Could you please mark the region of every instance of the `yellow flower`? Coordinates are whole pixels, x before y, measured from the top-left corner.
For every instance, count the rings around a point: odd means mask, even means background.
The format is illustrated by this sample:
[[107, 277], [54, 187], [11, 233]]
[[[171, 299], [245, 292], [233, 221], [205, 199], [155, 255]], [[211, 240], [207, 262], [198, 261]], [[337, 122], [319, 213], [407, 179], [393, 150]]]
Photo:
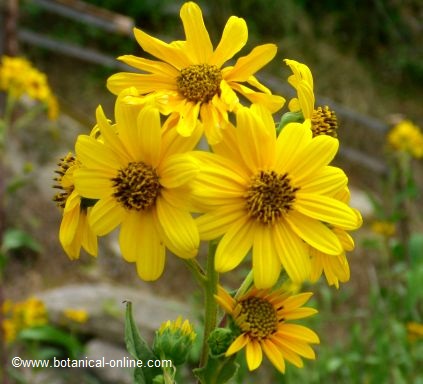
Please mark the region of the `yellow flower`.
[[194, 2], [187, 2], [182, 7], [180, 13], [187, 41], [175, 41], [169, 44], [163, 42], [138, 29], [134, 30], [136, 40], [145, 51], [161, 61], [157, 61], [126, 55], [119, 57], [125, 63], [147, 73], [140, 74], [132, 73], [118, 73], [108, 79], [108, 89], [116, 94], [128, 87], [135, 86], [142, 95], [154, 94], [161, 99], [161, 112], [167, 114], [174, 112], [178, 117], [177, 131], [184, 136], [190, 136], [197, 125], [197, 119], [201, 118], [208, 142], [212, 144], [221, 141], [221, 130], [228, 125], [228, 112], [235, 110], [240, 102], [235, 91], [253, 103], [261, 103], [274, 113], [285, 103], [282, 97], [274, 95], [255, 78], [254, 74], [276, 56], [277, 47], [273, 44], [267, 44], [256, 47], [246, 56], [239, 58], [233, 66], [221, 67], [246, 45], [248, 35], [247, 26], [243, 19], [233, 16], [229, 18], [218, 46], [214, 50], [204, 23], [201, 10]]
[[414, 342], [420, 339], [423, 339], [423, 325], [422, 323], [412, 322], [408, 322], [406, 326], [407, 327], [408, 337], [409, 341]]
[[306, 65], [293, 60], [285, 59], [285, 63], [289, 66], [293, 73], [288, 79], [288, 82], [297, 90], [297, 98], [290, 99], [289, 108], [291, 112], [301, 111], [303, 115], [304, 119], [311, 119], [311, 127], [314, 137], [321, 134], [337, 137], [337, 128], [338, 130], [337, 118], [334, 111], [330, 110], [328, 106], [320, 107], [320, 106], [315, 109], [315, 99], [313, 89], [313, 79], [311, 71]]
[[285, 359], [299, 368], [304, 366], [301, 357], [315, 360], [315, 354], [309, 343], [319, 343], [319, 339], [316, 333], [302, 325], [288, 323], [289, 321], [308, 317], [317, 313], [316, 309], [301, 306], [311, 298], [312, 293], [304, 293], [296, 295], [292, 295], [281, 290], [272, 291], [253, 288], [244, 295], [237, 299], [233, 298], [220, 286], [216, 299], [222, 307], [233, 319], [241, 334], [233, 342], [226, 352], [226, 356], [233, 355], [245, 347], [247, 364], [250, 371], [258, 368], [262, 361], [262, 352], [280, 372], [285, 373]]
[[52, 120], [56, 119], [58, 115], [58, 103], [49, 86], [46, 75], [34, 68], [30, 62], [24, 58], [3, 56], [1, 65], [0, 66], [0, 89], [11, 94], [14, 99], [18, 99], [24, 95], [26, 95], [45, 104], [48, 110], [48, 118]]
[[74, 187], [74, 171], [80, 167], [80, 163], [71, 152], [64, 156], [58, 164], [58, 170], [55, 171], [59, 176], [54, 180], [58, 183], [54, 187], [63, 190], [52, 198], [63, 211], [63, 216], [59, 233], [59, 239], [63, 248], [70, 259], [79, 259], [81, 247], [85, 249], [91, 256], [96, 256], [98, 251], [98, 245], [97, 238], [90, 226], [88, 221], [88, 217], [92, 209], [94, 202], [84, 199], [78, 194]]
[[199, 244], [198, 231], [189, 210], [189, 188], [188, 183], [198, 172], [198, 167], [194, 159], [183, 153], [193, 148], [199, 140], [199, 136], [193, 136], [188, 139], [180, 136], [174, 130], [161, 127], [159, 110], [147, 105], [138, 114], [138, 109], [123, 103], [126, 90], [116, 102], [116, 126], [112, 127], [99, 106], [97, 110], [97, 121], [101, 136], [101, 141], [86, 135], [79, 136], [76, 145], [76, 153], [83, 166], [75, 171], [75, 184], [77, 192], [85, 198], [99, 200], [94, 206], [89, 217], [89, 222], [94, 232], [100, 236], [106, 235], [120, 225], [119, 245], [124, 259], [129, 262], [135, 262], [139, 276], [145, 280], [156, 280], [163, 272], [165, 261], [165, 247], [181, 258], [191, 258], [197, 255]]
[[371, 225], [371, 229], [374, 233], [387, 237], [391, 237], [395, 234], [396, 228], [394, 223], [388, 221], [378, 220], [374, 220]]
[[414, 158], [419, 158], [423, 157], [423, 135], [418, 126], [417, 126], [408, 120], [404, 120], [392, 128], [387, 137], [389, 145], [394, 149], [398, 151], [410, 153]]
[[195, 153], [201, 164], [201, 172], [193, 184], [196, 208], [206, 214], [196, 219], [202, 240], [211, 240], [223, 236], [217, 247], [215, 269], [220, 272], [230, 271], [238, 266], [252, 247], [252, 263], [255, 285], [259, 288], [270, 288], [278, 279], [282, 265], [293, 282], [302, 282], [310, 278], [310, 260], [307, 244], [328, 255], [339, 255], [343, 250], [341, 242], [328, 225], [347, 230], [357, 229], [362, 221], [348, 205], [334, 198], [335, 193], [347, 185], [347, 177], [341, 169], [328, 165], [338, 150], [338, 140], [325, 135], [312, 138], [309, 119], [304, 124], [294, 123], [288, 124], [277, 138], [273, 118], [267, 110], [253, 105], [250, 109], [243, 107], [237, 112], [237, 129], [226, 130], [224, 140], [214, 147], [215, 153]]
[[83, 309], [78, 309], [68, 308], [63, 311], [63, 315], [68, 319], [78, 323], [86, 323], [88, 319], [88, 315], [87, 311]]

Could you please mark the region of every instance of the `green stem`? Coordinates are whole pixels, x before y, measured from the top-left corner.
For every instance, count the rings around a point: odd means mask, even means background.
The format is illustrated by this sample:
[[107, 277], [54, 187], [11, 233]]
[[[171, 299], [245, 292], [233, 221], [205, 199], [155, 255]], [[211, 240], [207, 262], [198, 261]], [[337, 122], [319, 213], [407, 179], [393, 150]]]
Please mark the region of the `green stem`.
[[190, 270], [198, 284], [203, 288], [205, 289], [206, 284], [207, 280], [205, 273], [205, 272], [201, 266], [196, 259], [185, 259], [183, 260], [188, 269]]
[[253, 271], [251, 270], [246, 277], [235, 294], [234, 299], [236, 299], [243, 295], [253, 283]]
[[207, 342], [210, 334], [216, 326], [217, 316], [217, 305], [214, 296], [217, 292], [218, 278], [218, 274], [215, 270], [214, 266], [215, 262], [215, 254], [218, 243], [211, 241], [209, 244], [209, 250], [207, 258], [207, 266], [206, 275], [207, 279], [205, 285], [205, 310], [204, 329], [202, 351], [200, 361], [200, 368], [206, 365], [208, 358], [209, 348]]

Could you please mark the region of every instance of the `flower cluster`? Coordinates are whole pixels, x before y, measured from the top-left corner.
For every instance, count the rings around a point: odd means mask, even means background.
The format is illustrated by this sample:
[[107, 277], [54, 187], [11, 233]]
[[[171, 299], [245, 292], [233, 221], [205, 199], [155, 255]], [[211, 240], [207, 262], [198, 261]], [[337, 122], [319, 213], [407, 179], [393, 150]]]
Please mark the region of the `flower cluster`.
[[0, 91], [4, 91], [11, 95], [13, 99], [17, 100], [21, 98], [25, 95], [34, 100], [41, 102], [47, 107], [49, 120], [56, 120], [58, 113], [58, 105], [57, 100], [48, 84], [46, 75], [33, 67], [29, 61], [20, 57], [16, 57], [2, 56], [0, 67]]
[[419, 158], [423, 158], [423, 134], [419, 128], [409, 120], [403, 120], [392, 128], [392, 129], [388, 134], [388, 142], [391, 147], [395, 150], [401, 152], [409, 153], [412, 157]]
[[4, 318], [2, 326], [6, 342], [13, 342], [21, 330], [46, 324], [48, 321], [47, 313], [45, 305], [42, 301], [34, 297], [31, 297], [26, 300], [17, 302], [13, 302], [10, 300], [6, 300], [3, 304], [3, 316]]
[[[300, 368], [302, 363], [301, 357], [312, 359], [315, 355], [309, 344], [319, 343], [317, 335], [307, 328], [289, 322], [315, 314], [316, 310], [302, 306], [311, 297], [310, 293], [291, 294], [286, 286], [298, 287], [305, 281], [317, 281], [323, 272], [329, 284], [337, 286], [350, 278], [346, 253], [355, 247], [349, 232], [362, 226], [361, 214], [349, 206], [348, 179], [342, 169], [331, 165], [339, 146], [336, 115], [326, 106], [315, 106], [312, 71], [305, 65], [292, 60], [285, 60], [293, 74], [287, 79], [297, 92], [279, 125], [275, 125], [273, 114], [283, 107], [285, 98], [275, 95], [255, 77], [256, 72], [274, 58], [277, 46], [270, 44], [260, 45], [230, 65], [224, 65], [237, 54], [246, 43], [248, 33], [245, 21], [235, 16], [229, 18], [219, 43], [214, 49], [204, 23], [200, 8], [193, 1], [183, 4], [180, 12], [186, 39], [165, 43], [138, 29], [133, 30], [142, 49], [158, 60], [126, 55], [118, 58], [141, 73], [118, 73], [108, 78], [107, 87], [117, 95], [114, 120], [108, 120], [100, 106], [96, 112], [97, 123], [91, 133], [77, 138], [74, 154], [69, 154], [60, 160], [56, 187], [62, 190], [54, 199], [64, 212], [59, 238], [70, 259], [78, 258], [81, 247], [93, 255], [97, 255], [97, 238], [119, 228], [119, 245], [124, 260], [135, 264], [140, 279], [150, 281], [158, 279], [164, 272], [166, 249], [184, 260], [200, 274], [202, 270], [195, 261], [202, 240], [216, 244], [214, 271], [223, 273], [231, 271], [244, 262], [251, 263], [252, 285], [233, 298], [222, 287], [215, 298], [233, 320], [234, 333], [238, 335], [226, 351], [228, 357], [245, 347], [249, 369], [255, 369], [261, 364], [262, 350], [279, 371], [285, 372], [285, 359]], [[175, 333], [178, 327], [187, 338], [193, 332], [180, 322], [168, 324], [159, 331], [160, 335]], [[203, 134], [211, 151], [196, 149]], [[282, 271], [289, 278], [290, 284], [279, 286]]]

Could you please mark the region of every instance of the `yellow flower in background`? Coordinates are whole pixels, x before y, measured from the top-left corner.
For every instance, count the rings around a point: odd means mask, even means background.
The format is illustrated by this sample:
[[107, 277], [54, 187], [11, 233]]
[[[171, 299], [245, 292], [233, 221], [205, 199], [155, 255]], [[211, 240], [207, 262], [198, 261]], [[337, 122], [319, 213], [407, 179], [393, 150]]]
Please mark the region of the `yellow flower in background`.
[[423, 134], [419, 128], [409, 120], [404, 120], [395, 126], [394, 126], [388, 134], [387, 139], [390, 146], [395, 150], [402, 152], [406, 152], [415, 158], [419, 158], [423, 157]]
[[395, 234], [396, 228], [395, 223], [389, 221], [383, 220], [376, 220], [371, 223], [371, 230], [376, 234], [381, 235], [387, 237], [391, 237]]
[[169, 44], [152, 37], [139, 29], [134, 30], [136, 40], [145, 51], [161, 61], [156, 61], [129, 55], [118, 57], [125, 63], [146, 73], [119, 73], [110, 77], [107, 84], [110, 91], [117, 94], [126, 88], [133, 86], [143, 95], [154, 94], [161, 99], [161, 112], [167, 114], [175, 112], [179, 119], [175, 129], [183, 136], [190, 136], [197, 126], [198, 118], [203, 122], [205, 134], [210, 144], [218, 143], [221, 139], [221, 130], [226, 128], [228, 121], [228, 112], [234, 111], [240, 103], [237, 93], [254, 103], [262, 104], [273, 113], [282, 107], [284, 101], [282, 97], [274, 95], [255, 78], [254, 74], [275, 57], [277, 47], [273, 44], [267, 44], [256, 47], [246, 56], [239, 58], [233, 66], [222, 67], [230, 59], [247, 43], [248, 31], [244, 19], [233, 16], [229, 18], [218, 46], [214, 49], [204, 23], [201, 9], [194, 2], [187, 2], [182, 6], [180, 13], [187, 41], [175, 41]]
[[254, 105], [250, 108], [240, 108], [237, 114], [237, 127], [226, 132], [228, 139], [214, 147], [215, 153], [196, 152], [195, 156], [201, 164], [201, 172], [193, 183], [193, 192], [197, 209], [206, 213], [196, 219], [202, 240], [216, 239], [223, 235], [216, 250], [215, 269], [220, 272], [227, 272], [238, 266], [252, 248], [252, 265], [255, 285], [259, 288], [270, 288], [275, 284], [283, 267], [292, 281], [301, 282], [309, 279], [311, 267], [308, 246], [330, 255], [339, 255], [343, 250], [341, 242], [328, 225], [347, 230], [357, 229], [361, 224], [361, 219], [351, 207], [333, 197], [347, 185], [347, 177], [341, 169], [328, 165], [338, 150], [338, 140], [326, 135], [312, 137], [309, 120], [303, 124], [295, 123], [288, 124], [276, 138], [274, 121], [269, 111]]
[[13, 302], [10, 300], [6, 300], [3, 309], [3, 313], [4, 319], [2, 323], [3, 332], [5, 336], [6, 342], [10, 343], [14, 341], [21, 330], [28, 328], [45, 325], [48, 321], [48, 314], [44, 302], [35, 297], [31, 297], [26, 300], [17, 302]]
[[7, 92], [15, 99], [18, 99], [25, 95], [46, 105], [49, 119], [53, 120], [57, 119], [58, 113], [58, 104], [57, 100], [48, 84], [47, 76], [32, 66], [28, 60], [20, 57], [14, 57], [2, 56], [2, 61], [0, 65], [0, 90]]
[[290, 100], [289, 105], [289, 110], [292, 112], [296, 112], [301, 111], [303, 115], [304, 119], [310, 119], [311, 123], [311, 128], [314, 136], [323, 135], [328, 135], [333, 137], [337, 137], [338, 124], [336, 115], [334, 111], [330, 110], [328, 106], [320, 107], [315, 108], [315, 98], [313, 88], [313, 79], [311, 71], [306, 65], [293, 60], [285, 59], [285, 63], [289, 66], [293, 73], [288, 79], [288, 82], [297, 90], [297, 97]]
[[81, 309], [68, 308], [63, 311], [63, 315], [68, 319], [74, 322], [82, 324], [87, 322], [89, 317], [87, 310]]
[[57, 183], [54, 187], [63, 191], [54, 196], [53, 200], [57, 203], [58, 207], [63, 211], [63, 216], [59, 233], [59, 239], [62, 246], [69, 258], [73, 260], [79, 258], [81, 247], [92, 256], [96, 256], [98, 251], [98, 246], [97, 237], [89, 225], [88, 218], [95, 201], [90, 201], [81, 197], [74, 188], [74, 171], [80, 167], [80, 163], [71, 152], [69, 153], [59, 161], [56, 172], [59, 176], [54, 179]]
[[126, 90], [116, 102], [116, 126], [112, 127], [99, 106], [97, 110], [97, 121], [101, 136], [101, 141], [86, 135], [79, 135], [76, 145], [76, 154], [82, 165], [74, 174], [76, 191], [85, 198], [99, 200], [93, 207], [89, 217], [89, 222], [94, 232], [100, 236], [108, 234], [120, 225], [119, 245], [125, 261], [136, 263], [138, 275], [145, 280], [156, 280], [163, 272], [165, 261], [165, 247], [181, 258], [191, 258], [197, 255], [199, 244], [199, 235], [194, 221], [189, 212], [189, 182], [198, 174], [198, 166], [193, 158], [183, 153], [193, 148], [199, 140], [199, 135], [184, 138], [178, 135], [175, 130], [161, 128], [159, 110], [147, 105], [141, 111], [122, 102], [125, 97]]
[[271, 362], [281, 373], [285, 373], [285, 360], [300, 368], [304, 365], [301, 357], [309, 359], [315, 359], [315, 353], [309, 344], [319, 344], [319, 339], [317, 334], [305, 326], [288, 323], [292, 320], [305, 318], [318, 313], [315, 309], [302, 306], [311, 298], [312, 293], [303, 293], [296, 295], [292, 295], [279, 289], [274, 291], [253, 288], [238, 299], [233, 298], [220, 286], [216, 299], [219, 304], [233, 319], [241, 334], [233, 342], [226, 352], [226, 356], [233, 355], [245, 347], [247, 366], [252, 371], [260, 366], [263, 352]]
[[408, 335], [407, 335], [410, 342], [415, 342], [419, 340], [423, 339], [423, 325], [422, 323], [414, 322], [408, 322], [406, 326]]

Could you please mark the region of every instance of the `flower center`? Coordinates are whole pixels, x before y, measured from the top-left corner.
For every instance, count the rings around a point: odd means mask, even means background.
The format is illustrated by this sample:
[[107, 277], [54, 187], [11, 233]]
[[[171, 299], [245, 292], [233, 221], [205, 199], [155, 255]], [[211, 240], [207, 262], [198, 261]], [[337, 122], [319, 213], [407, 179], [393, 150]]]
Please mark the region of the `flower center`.
[[147, 209], [154, 204], [160, 192], [161, 186], [159, 182], [159, 178], [154, 168], [142, 162], [130, 162], [126, 167], [119, 170], [117, 176], [112, 179], [115, 192], [113, 195], [124, 207], [128, 209], [143, 210]]
[[319, 107], [313, 111], [312, 118], [311, 117], [313, 137], [320, 135], [326, 135], [331, 136], [336, 138], [337, 136], [338, 124], [336, 115], [334, 111], [330, 110], [328, 106], [323, 107]]
[[248, 332], [251, 337], [258, 339], [264, 339], [268, 337], [272, 334], [277, 331], [278, 321], [276, 310], [270, 302], [262, 298], [256, 297], [251, 297], [244, 300], [240, 301], [241, 310], [238, 318], [239, 320], [237, 323], [243, 332]]
[[222, 79], [221, 73], [218, 67], [214, 65], [202, 64], [197, 64], [182, 69], [179, 76], [177, 78], [177, 86], [180, 93], [188, 100], [196, 103], [199, 102], [207, 102], [211, 100], [215, 94], [219, 94], [220, 90], [220, 83]]
[[63, 191], [58, 193], [53, 197], [53, 200], [57, 205], [60, 208], [64, 209], [68, 198], [73, 191], [74, 187], [73, 183], [66, 183], [63, 179], [68, 169], [76, 164], [76, 159], [72, 153], [68, 153], [65, 157], [61, 158], [57, 164], [59, 169], [53, 171], [60, 176], [53, 178], [58, 183], [52, 186], [54, 187]]
[[295, 193], [300, 188], [294, 188], [291, 184], [287, 174], [280, 175], [274, 171], [261, 171], [252, 177], [250, 185], [245, 195], [248, 215], [264, 224], [273, 224], [293, 207], [292, 205], [295, 200]]

